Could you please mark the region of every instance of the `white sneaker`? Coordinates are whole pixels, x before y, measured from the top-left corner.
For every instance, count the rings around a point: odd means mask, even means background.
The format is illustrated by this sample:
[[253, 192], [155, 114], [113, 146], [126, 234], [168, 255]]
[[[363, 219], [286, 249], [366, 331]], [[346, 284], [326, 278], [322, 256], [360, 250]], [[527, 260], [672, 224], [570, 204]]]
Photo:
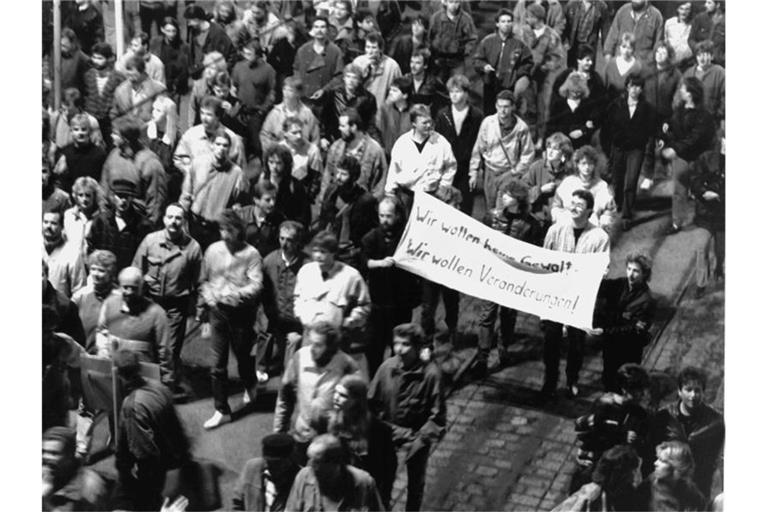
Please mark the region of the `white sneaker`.
[[251, 402], [251, 398], [250, 395], [247, 390], [244, 390], [243, 396], [242, 399], [242, 403], [247, 405], [248, 404]]
[[216, 428], [225, 423], [231, 421], [231, 415], [227, 414], [224, 414], [217, 410], [214, 412], [213, 416], [204, 423], [203, 428], [209, 430]]
[[653, 184], [653, 180], [649, 178], [644, 178], [640, 185], [640, 189], [644, 191], [650, 190]]
[[259, 384], [263, 384], [269, 381], [269, 377], [268, 373], [261, 371], [257, 370], [256, 373], [257, 381]]

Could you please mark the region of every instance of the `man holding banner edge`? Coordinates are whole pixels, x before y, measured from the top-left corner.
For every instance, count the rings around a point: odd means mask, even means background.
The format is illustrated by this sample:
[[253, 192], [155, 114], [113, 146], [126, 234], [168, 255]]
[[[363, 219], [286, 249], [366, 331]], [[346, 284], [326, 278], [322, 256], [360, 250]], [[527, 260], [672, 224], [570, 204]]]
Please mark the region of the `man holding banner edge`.
[[[590, 192], [578, 189], [573, 193], [570, 209], [571, 221], [557, 223], [550, 227], [544, 240], [544, 248], [547, 249], [578, 253], [599, 252], [610, 252], [609, 236], [603, 229], [588, 221], [594, 207], [594, 198]], [[563, 324], [556, 322], [542, 319], [541, 326], [544, 333], [544, 352], [545, 378], [541, 393], [544, 400], [553, 399], [559, 376], [559, 367], [560, 347], [563, 336]], [[567, 389], [570, 396], [574, 397], [578, 395], [578, 377], [583, 361], [586, 331], [568, 325], [566, 329], [569, 346], [566, 369]]]

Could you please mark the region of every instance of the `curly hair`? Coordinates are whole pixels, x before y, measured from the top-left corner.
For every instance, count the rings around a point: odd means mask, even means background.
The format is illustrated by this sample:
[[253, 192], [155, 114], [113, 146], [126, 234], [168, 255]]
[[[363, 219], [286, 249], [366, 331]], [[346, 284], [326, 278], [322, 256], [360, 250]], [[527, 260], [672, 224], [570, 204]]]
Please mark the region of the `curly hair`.
[[607, 159], [604, 154], [589, 144], [577, 149], [573, 154], [571, 161], [574, 168], [578, 168], [578, 162], [585, 159], [594, 165], [593, 180], [597, 180], [600, 179], [603, 172], [607, 167]]
[[592, 481], [600, 485], [604, 490], [609, 499], [618, 494], [622, 494], [631, 488], [634, 473], [638, 468], [641, 461], [638, 455], [633, 448], [627, 445], [617, 445], [603, 453], [598, 461], [592, 474]]

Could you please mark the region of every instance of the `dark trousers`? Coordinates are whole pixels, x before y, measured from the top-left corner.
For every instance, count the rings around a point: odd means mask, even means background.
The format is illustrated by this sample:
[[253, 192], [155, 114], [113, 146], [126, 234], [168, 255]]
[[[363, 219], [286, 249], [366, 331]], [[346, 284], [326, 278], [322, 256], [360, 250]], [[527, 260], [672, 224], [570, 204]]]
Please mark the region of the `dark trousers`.
[[627, 219], [631, 218], [635, 205], [637, 185], [644, 158], [644, 149], [636, 149], [624, 150], [613, 146], [610, 157], [611, 163], [612, 184], [614, 185], [614, 193], [617, 210], [621, 212], [622, 218]]
[[602, 382], [605, 390], [618, 393], [621, 391], [617, 381], [617, 373], [619, 368], [626, 363], [633, 363], [640, 364], [642, 359], [643, 346], [634, 340], [628, 339], [622, 336], [608, 336], [604, 339], [603, 354], [603, 365]]
[[[423, 499], [430, 446], [427, 444], [416, 451], [406, 460], [407, 476], [407, 495], [405, 511], [416, 511], [420, 510]], [[409, 442], [400, 449], [410, 451], [411, 444]]]
[[[541, 324], [544, 334], [545, 389], [552, 391], [556, 389], [559, 378], [559, 369], [560, 349], [563, 336], [562, 331], [563, 325], [552, 321], [542, 320]], [[566, 372], [566, 377], [568, 386], [577, 384], [579, 373], [583, 363], [584, 351], [584, 345], [586, 333], [582, 330], [571, 327], [567, 327], [568, 350]]]
[[373, 376], [383, 360], [385, 349], [392, 346], [392, 331], [395, 326], [405, 323], [410, 322], [412, 318], [412, 308], [405, 306], [380, 306], [373, 304], [370, 317], [371, 327], [371, 337], [370, 342], [367, 348], [366, 355], [368, 362], [370, 375]]
[[120, 471], [114, 493], [114, 503], [116, 509], [140, 511], [156, 511], [160, 509], [163, 500], [162, 493], [165, 482], [166, 467], [156, 459], [144, 459], [136, 462], [136, 472], [135, 476], [126, 471]]
[[[148, 36], [152, 37], [151, 29], [153, 24], [156, 24], [157, 30], [157, 35], [161, 34], [160, 30], [162, 27], [164, 17], [169, 16], [176, 18], [177, 16], [174, 8], [168, 8], [161, 4], [154, 7], [149, 7], [141, 5], [139, 7], [139, 15], [142, 29]], [[180, 33], [178, 37], [182, 37]]]
[[224, 414], [231, 414], [227, 398], [227, 369], [230, 344], [236, 357], [239, 375], [246, 390], [251, 394], [256, 384], [255, 369], [255, 359], [251, 354], [252, 344], [254, 339], [255, 305], [249, 303], [245, 305], [235, 307], [223, 305], [218, 305], [210, 309], [209, 314], [211, 330], [211, 373], [213, 397], [216, 410]]
[[247, 136], [245, 141], [245, 146], [246, 154], [249, 159], [255, 157], [261, 158], [262, 154], [260, 131], [264, 121], [265, 116], [257, 112], [255, 112], [249, 116], [247, 122]]
[[495, 107], [497, 94], [506, 88], [501, 86], [495, 76], [490, 76], [486, 75], [484, 80], [483, 89], [483, 113], [487, 116], [496, 113], [496, 109]]
[[292, 332], [302, 335], [303, 327], [299, 321], [291, 321], [284, 319], [279, 319], [269, 323], [268, 329], [272, 336], [272, 346], [265, 352], [263, 365], [267, 370], [270, 375], [282, 374], [296, 350], [298, 344], [294, 343], [289, 350], [288, 345], [287, 335]]
[[465, 167], [460, 164], [453, 182], [453, 186], [459, 190], [461, 194], [461, 199], [460, 210], [464, 213], [471, 216], [472, 214], [474, 202], [474, 196], [469, 187], [468, 167], [469, 163], [467, 161]]
[[435, 314], [440, 297], [442, 296], [445, 309], [445, 321], [449, 330], [455, 331], [458, 322], [459, 302], [459, 292], [455, 290], [431, 281], [423, 280], [423, 289], [421, 319], [421, 326], [426, 336], [429, 338], [436, 332]]
[[169, 326], [169, 334], [167, 351], [165, 359], [161, 361], [161, 370], [164, 383], [178, 383], [181, 371], [181, 354], [186, 333], [186, 326], [190, 303], [188, 296], [179, 298], [173, 297], [164, 297], [151, 296], [152, 300], [162, 307], [166, 314]]
[[498, 344], [500, 349], [505, 348], [514, 343], [514, 332], [516, 324], [517, 314], [516, 310], [504, 307], [496, 303], [489, 301], [482, 301], [479, 323], [478, 357], [482, 360], [487, 360], [489, 353], [494, 341], [495, 327], [497, 316], [499, 317], [500, 323], [500, 339]]

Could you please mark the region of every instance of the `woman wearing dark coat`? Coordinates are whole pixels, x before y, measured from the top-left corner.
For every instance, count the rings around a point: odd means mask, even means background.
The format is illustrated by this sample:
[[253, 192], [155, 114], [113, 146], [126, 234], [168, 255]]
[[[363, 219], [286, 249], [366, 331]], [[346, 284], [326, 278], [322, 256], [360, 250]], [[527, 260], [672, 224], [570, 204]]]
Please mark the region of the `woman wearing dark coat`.
[[600, 135], [601, 145], [610, 157], [610, 175], [606, 180], [613, 184], [617, 210], [621, 211], [625, 231], [633, 215], [637, 184], [643, 161], [645, 148], [649, 140], [656, 131], [655, 114], [651, 106], [643, 98], [644, 80], [640, 75], [629, 75], [626, 80], [625, 93], [610, 104], [604, 114]]
[[187, 93], [189, 89], [188, 83], [189, 55], [189, 46], [181, 40], [178, 21], [172, 17], [167, 17], [163, 19], [162, 34], [155, 37], [150, 41], [150, 52], [160, 58], [164, 65], [167, 92], [178, 106], [179, 104], [179, 97]]
[[688, 197], [689, 165], [705, 151], [711, 148], [714, 142], [715, 124], [713, 116], [702, 107], [703, 87], [700, 80], [694, 77], [686, 77], [680, 87], [681, 102], [674, 110], [669, 122], [662, 125], [662, 156], [669, 164], [674, 186], [672, 200], [672, 223], [667, 234], [674, 234], [684, 227], [690, 220], [691, 215]]
[[557, 132], [562, 132], [568, 136], [575, 150], [590, 143], [599, 121], [599, 111], [595, 105], [586, 100], [591, 95], [585, 79], [579, 72], [572, 72], [561, 86], [559, 90], [559, 97], [551, 104], [550, 116], [546, 128], [546, 137]]
[[269, 181], [277, 187], [277, 194], [275, 200], [275, 210], [283, 214], [287, 219], [299, 222], [308, 230], [311, 222], [311, 206], [312, 202], [303, 185], [295, 178], [290, 175], [293, 167], [293, 158], [289, 150], [284, 146], [275, 144], [267, 148], [263, 156], [263, 172], [260, 179]]

